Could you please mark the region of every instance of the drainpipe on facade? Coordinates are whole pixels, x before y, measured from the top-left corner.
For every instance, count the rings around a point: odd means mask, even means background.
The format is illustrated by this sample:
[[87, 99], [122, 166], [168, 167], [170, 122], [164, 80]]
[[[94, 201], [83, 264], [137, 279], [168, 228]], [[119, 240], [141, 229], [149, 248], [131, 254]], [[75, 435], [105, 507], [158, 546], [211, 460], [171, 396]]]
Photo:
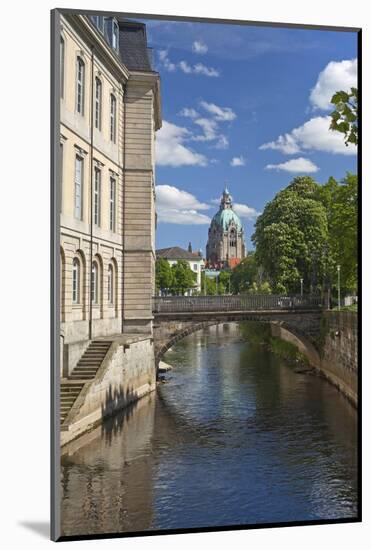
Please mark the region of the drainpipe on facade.
[[92, 326], [93, 322], [92, 313], [92, 294], [91, 290], [92, 280], [93, 248], [93, 154], [94, 122], [94, 46], [91, 46], [91, 86], [90, 95], [91, 99], [90, 104], [90, 266], [88, 290], [89, 292], [89, 340], [92, 340], [92, 332], [93, 334]]
[[123, 82], [123, 111], [124, 109], [123, 118], [123, 148], [122, 181], [122, 237], [122, 279], [121, 314], [121, 332], [124, 333], [124, 309], [125, 287], [125, 227], [124, 223], [125, 219], [125, 187], [126, 147], [126, 98], [127, 84]]

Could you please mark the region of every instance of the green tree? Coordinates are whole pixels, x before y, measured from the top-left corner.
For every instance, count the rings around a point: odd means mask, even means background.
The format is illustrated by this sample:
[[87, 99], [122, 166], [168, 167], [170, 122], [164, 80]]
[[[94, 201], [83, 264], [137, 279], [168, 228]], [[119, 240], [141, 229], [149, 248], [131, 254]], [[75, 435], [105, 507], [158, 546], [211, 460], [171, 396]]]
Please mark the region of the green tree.
[[231, 272], [232, 271], [226, 270], [222, 270], [219, 275], [218, 280], [218, 294], [224, 294], [229, 293], [230, 286]]
[[166, 259], [162, 258], [158, 258], [156, 261], [156, 271], [155, 275], [156, 285], [156, 290], [167, 291], [172, 287], [172, 272], [171, 267], [169, 263]]
[[349, 143], [358, 144], [358, 89], [352, 87], [350, 92], [338, 91], [332, 96], [331, 103], [334, 105], [335, 109], [330, 115], [331, 118], [330, 129], [342, 133], [344, 136], [345, 143], [348, 147]]
[[319, 198], [325, 206], [327, 211], [329, 234], [329, 249], [328, 270], [331, 282], [336, 285], [337, 278], [336, 265], [340, 265], [341, 269], [341, 286], [348, 290], [355, 291], [357, 287], [358, 245], [358, 180], [357, 176], [348, 172], [346, 176], [339, 184], [334, 178], [330, 178], [327, 183], [320, 188], [318, 194]]
[[295, 177], [288, 187], [277, 194], [273, 200], [266, 205], [264, 210], [257, 220], [255, 227], [255, 232], [252, 239], [256, 246], [255, 262], [261, 266], [266, 274], [273, 292], [280, 293], [292, 293], [300, 291], [300, 278], [304, 279], [304, 287], [307, 292], [316, 289], [322, 282], [325, 266], [325, 252], [328, 241], [328, 230], [326, 209], [323, 203], [318, 199], [319, 185], [309, 176]]
[[196, 274], [192, 270], [186, 260], [180, 260], [171, 267], [172, 275], [171, 290], [173, 294], [179, 294], [184, 295], [185, 292], [195, 287], [196, 278]]
[[206, 292], [206, 295], [216, 295], [217, 293], [217, 287], [215, 278], [211, 278], [206, 276], [204, 271], [202, 271], [201, 274], [201, 293], [203, 296]]
[[234, 294], [249, 293], [270, 293], [271, 291], [269, 283], [265, 277], [264, 270], [256, 261], [255, 253], [251, 251], [247, 255], [233, 270], [231, 274], [231, 289]]

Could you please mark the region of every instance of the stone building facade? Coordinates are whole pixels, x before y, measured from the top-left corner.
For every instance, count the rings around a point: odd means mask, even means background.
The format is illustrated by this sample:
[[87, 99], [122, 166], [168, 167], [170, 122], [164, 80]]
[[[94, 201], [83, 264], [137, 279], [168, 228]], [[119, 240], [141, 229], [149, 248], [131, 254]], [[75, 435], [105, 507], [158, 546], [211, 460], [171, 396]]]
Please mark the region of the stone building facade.
[[208, 232], [208, 240], [206, 248], [206, 258], [208, 267], [220, 269], [231, 267], [232, 268], [240, 262], [246, 255], [246, 251], [243, 226], [239, 217], [233, 209], [232, 200], [231, 196], [227, 188], [225, 188], [222, 195], [219, 211], [213, 216]]
[[61, 206], [60, 219], [61, 341], [63, 353], [63, 373], [69, 372], [92, 339], [124, 333], [152, 334], [152, 314], [151, 299], [154, 288], [155, 247], [154, 243], [155, 223], [154, 139], [156, 130], [161, 127], [160, 84], [159, 74], [152, 70], [150, 57], [147, 46], [145, 25], [120, 18], [71, 14], [62, 14], [61, 19], [60, 50], [60, 186]]

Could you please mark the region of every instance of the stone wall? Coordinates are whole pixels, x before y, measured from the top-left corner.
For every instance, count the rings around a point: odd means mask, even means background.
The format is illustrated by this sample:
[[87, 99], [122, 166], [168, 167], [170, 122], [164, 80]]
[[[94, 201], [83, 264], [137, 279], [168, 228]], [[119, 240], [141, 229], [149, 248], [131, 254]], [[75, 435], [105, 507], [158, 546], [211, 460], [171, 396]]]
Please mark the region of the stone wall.
[[321, 330], [321, 369], [328, 378], [350, 399], [353, 404], [357, 406], [358, 401], [357, 397], [358, 389], [358, 332], [357, 313], [353, 312], [346, 312], [328, 311], [323, 314]]
[[61, 427], [61, 446], [65, 444], [91, 429], [105, 418], [110, 416], [122, 409], [129, 404], [155, 389], [156, 383], [153, 342], [152, 338], [136, 336], [131, 337], [123, 335], [114, 340], [94, 379], [85, 383], [84, 387], [75, 402]]
[[280, 326], [272, 326], [272, 335], [294, 344], [307, 358], [310, 364], [317, 369], [350, 400], [354, 406], [358, 406], [358, 359], [357, 355], [358, 347], [358, 336], [357, 313], [349, 312], [325, 311], [322, 315], [320, 330], [316, 346], [302, 335], [298, 336]]

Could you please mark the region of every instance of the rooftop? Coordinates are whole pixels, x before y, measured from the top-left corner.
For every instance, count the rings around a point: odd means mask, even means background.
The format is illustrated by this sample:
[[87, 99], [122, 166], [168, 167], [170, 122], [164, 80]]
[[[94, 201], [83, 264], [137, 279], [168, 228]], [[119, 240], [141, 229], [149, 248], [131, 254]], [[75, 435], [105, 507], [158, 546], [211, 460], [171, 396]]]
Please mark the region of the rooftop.
[[119, 28], [119, 44], [120, 56], [127, 69], [137, 71], [152, 71], [151, 58], [147, 45], [146, 28], [144, 23], [134, 21], [123, 18], [117, 17]]
[[177, 246], [173, 247], [165, 248], [156, 250], [156, 257], [161, 258], [175, 260], [185, 259], [186, 260], [201, 261], [202, 257], [195, 253], [181, 248]]

